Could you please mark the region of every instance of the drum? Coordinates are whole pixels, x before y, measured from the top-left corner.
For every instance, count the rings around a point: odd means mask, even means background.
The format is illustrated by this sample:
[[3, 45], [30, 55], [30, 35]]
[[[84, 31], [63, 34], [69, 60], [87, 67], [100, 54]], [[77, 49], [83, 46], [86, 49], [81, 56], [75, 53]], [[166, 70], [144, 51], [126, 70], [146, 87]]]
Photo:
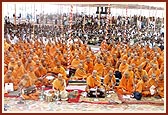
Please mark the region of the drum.
[[52, 94], [48, 93], [47, 95], [46, 93], [46, 102], [52, 102], [53, 101], [53, 97]]
[[60, 92], [61, 98], [61, 100], [65, 101], [69, 99], [68, 98], [69, 93], [66, 91], [62, 91]]
[[96, 89], [92, 88], [91, 87], [90, 92], [88, 92], [87, 96], [90, 97], [94, 97], [105, 98], [106, 94], [106, 92], [104, 88], [100, 88]]
[[37, 89], [36, 90], [36, 86], [32, 85], [34, 86], [31, 86], [27, 88], [23, 88], [22, 90], [22, 94], [27, 95], [32, 94], [30, 93], [35, 93]]
[[97, 97], [98, 95], [97, 89], [93, 88], [91, 88], [88, 93], [87, 96], [90, 97]]
[[60, 100], [60, 95], [59, 91], [55, 91], [53, 99], [57, 101]]
[[98, 91], [100, 93], [99, 97], [105, 98], [104, 97], [106, 96], [106, 92], [105, 88], [99, 88]]
[[68, 96], [69, 99], [76, 98], [78, 95], [78, 90], [73, 90], [75, 91], [70, 92]]
[[50, 94], [51, 91], [50, 90], [46, 90], [45, 92], [44, 90], [44, 96], [43, 97], [46, 102], [52, 102], [53, 100], [53, 96], [51, 92]]
[[48, 91], [44, 91], [43, 95], [44, 93], [43, 97], [46, 101], [46, 96], [48, 93]]

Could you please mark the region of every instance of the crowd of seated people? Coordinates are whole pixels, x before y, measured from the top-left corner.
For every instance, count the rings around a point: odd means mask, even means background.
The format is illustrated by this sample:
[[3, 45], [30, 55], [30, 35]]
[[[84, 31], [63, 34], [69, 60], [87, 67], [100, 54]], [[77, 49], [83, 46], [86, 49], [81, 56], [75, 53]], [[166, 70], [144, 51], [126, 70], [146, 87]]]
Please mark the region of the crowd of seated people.
[[[67, 44], [68, 34], [68, 26], [64, 26], [63, 31], [61, 27], [56, 25], [52, 26], [42, 26], [38, 25], [33, 27], [33, 25], [29, 24], [26, 27], [25, 24], [16, 25], [6, 24], [4, 30], [4, 83], [12, 82], [14, 85], [14, 90], [18, 90], [18, 84], [24, 79], [28, 80], [29, 78], [32, 84], [37, 84], [39, 83], [38, 79], [46, 74], [46, 73], [51, 72], [62, 75], [62, 79], [64, 79], [68, 84], [68, 80], [72, 79], [77, 80], [86, 80], [88, 88], [93, 87], [89, 85], [91, 84], [94, 88], [97, 83], [100, 88], [101, 82], [105, 84], [106, 90], [113, 90], [120, 94], [130, 94], [136, 92], [142, 93], [143, 96], [149, 96], [150, 92], [150, 86], [155, 87], [155, 92], [153, 95], [164, 97], [164, 53], [164, 49], [161, 45], [163, 46], [164, 40], [164, 33], [160, 31], [163, 26], [157, 28], [152, 31], [148, 31], [149, 27], [145, 23], [143, 27], [138, 27], [134, 20], [129, 20], [127, 27], [128, 32], [126, 37], [123, 35], [124, 31], [123, 27], [125, 24], [115, 23], [109, 27], [109, 32], [108, 39], [105, 39], [105, 32], [103, 32], [105, 27], [105, 22], [101, 21], [100, 27], [93, 23], [98, 20], [92, 17], [85, 18], [88, 20], [83, 31], [79, 23], [72, 26], [72, 29], [74, 33], [72, 36], [72, 40], [70, 46], [70, 65], [68, 65], [67, 61], [69, 55], [67, 52], [68, 48], [66, 44]], [[100, 49], [98, 52], [94, 52], [88, 44], [87, 44], [90, 38], [87, 38], [89, 32], [94, 34], [93, 39], [96, 35], [99, 40], [103, 39], [100, 45]], [[103, 82], [100, 80], [94, 84], [92, 75], [95, 74], [101, 79], [102, 77], [104, 80]], [[115, 77], [120, 79], [118, 82], [118, 87], [117, 85]], [[150, 84], [151, 78], [156, 84]], [[68, 76], [66, 72], [69, 69], [70, 73]], [[136, 40], [131, 44], [132, 39]], [[105, 19], [101, 16], [101, 20]], [[123, 19], [118, 19], [115, 21], [122, 20]], [[83, 20], [81, 18], [81, 25]], [[147, 90], [149, 94], [146, 94]], [[93, 33], [97, 32], [98, 34]], [[85, 32], [85, 34], [81, 33]], [[92, 38], [92, 36], [88, 36]], [[35, 99], [35, 97], [31, 97]], [[147, 85], [148, 87], [144, 86]]]

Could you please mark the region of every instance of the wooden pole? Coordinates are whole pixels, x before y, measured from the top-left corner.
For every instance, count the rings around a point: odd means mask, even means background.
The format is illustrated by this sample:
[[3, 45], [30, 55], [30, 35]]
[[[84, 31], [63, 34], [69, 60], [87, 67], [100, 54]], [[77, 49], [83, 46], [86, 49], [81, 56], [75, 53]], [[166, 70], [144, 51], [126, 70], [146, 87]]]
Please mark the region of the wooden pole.
[[125, 25], [125, 29], [124, 36], [126, 41], [127, 35], [126, 30], [128, 29], [126, 28], [127, 26], [128, 21], [127, 23], [127, 16], [128, 18], [127, 14], [128, 4], [126, 7], [126, 12]]
[[157, 12], [157, 8], [156, 6], [156, 10], [154, 18], [154, 30], [155, 32], [156, 24]]
[[110, 4], [108, 4], [108, 13], [107, 11], [108, 15], [107, 13], [106, 26], [106, 33], [105, 38], [107, 41], [108, 37], [108, 28], [110, 16]]
[[71, 39], [72, 35], [71, 37], [72, 32], [71, 34], [72, 30], [72, 26], [73, 12], [73, 5], [71, 5], [70, 12], [69, 18], [70, 16], [69, 23], [69, 31], [70, 29], [69, 37], [67, 41], [67, 48], [68, 46], [67, 51], [67, 55], [68, 53], [67, 58], [67, 65], [68, 69], [67, 67], [68, 70], [71, 62], [71, 58], [70, 60], [71, 56], [70, 43], [70, 42], [72, 38]]
[[149, 7], [149, 11], [148, 22], [148, 29], [150, 25], [150, 23], [149, 25], [150, 21], [150, 5]]
[[35, 3], [34, 6], [34, 24], [36, 20], [35, 21], [36, 17], [35, 14], [36, 10], [35, 7]]
[[16, 25], [16, 3], [15, 5], [15, 13], [14, 22], [15, 27]]
[[[100, 9], [99, 9], [98, 22], [98, 29], [100, 29], [100, 20], [101, 14], [100, 13]], [[99, 6], [99, 8], [100, 8], [100, 7]]]

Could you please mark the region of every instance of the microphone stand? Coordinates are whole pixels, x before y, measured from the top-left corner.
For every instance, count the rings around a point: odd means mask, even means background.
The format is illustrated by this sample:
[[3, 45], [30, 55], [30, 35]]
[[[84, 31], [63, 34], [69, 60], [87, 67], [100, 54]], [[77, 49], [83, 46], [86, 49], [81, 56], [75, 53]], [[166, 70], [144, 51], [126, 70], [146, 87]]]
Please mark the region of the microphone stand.
[[18, 100], [17, 104], [25, 104], [25, 100], [24, 102], [22, 96], [21, 98], [22, 93], [22, 89], [23, 88], [19, 87], [19, 102]]
[[96, 86], [96, 93], [95, 91], [96, 95], [96, 99], [98, 97], [97, 94], [97, 92], [98, 88]]
[[40, 100], [43, 101], [45, 97], [44, 96], [44, 90], [45, 86], [43, 85], [41, 90], [41, 94], [40, 98], [41, 96]]

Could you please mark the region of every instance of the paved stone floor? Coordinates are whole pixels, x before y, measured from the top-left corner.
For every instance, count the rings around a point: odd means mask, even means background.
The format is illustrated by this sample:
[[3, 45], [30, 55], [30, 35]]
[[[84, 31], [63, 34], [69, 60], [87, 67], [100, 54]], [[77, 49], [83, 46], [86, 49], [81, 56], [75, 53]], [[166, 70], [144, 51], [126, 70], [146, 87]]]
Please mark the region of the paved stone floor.
[[21, 113], [28, 112], [49, 112], [55, 112], [53, 113], [62, 112], [99, 112], [99, 113], [104, 112], [108, 112], [112, 113], [119, 112], [119, 113], [126, 112], [150, 112], [154, 113], [159, 112], [164, 112], [164, 106], [162, 105], [157, 105], [159, 106], [153, 105], [135, 104], [99, 104], [81, 103], [69, 103], [66, 101], [62, 101], [61, 103], [53, 102], [40, 101], [26, 100], [24, 104], [18, 104], [16, 103], [20, 100], [17, 98], [6, 98], [5, 96], [4, 101], [4, 103], [7, 110], [3, 111], [6, 112], [23, 112]]

